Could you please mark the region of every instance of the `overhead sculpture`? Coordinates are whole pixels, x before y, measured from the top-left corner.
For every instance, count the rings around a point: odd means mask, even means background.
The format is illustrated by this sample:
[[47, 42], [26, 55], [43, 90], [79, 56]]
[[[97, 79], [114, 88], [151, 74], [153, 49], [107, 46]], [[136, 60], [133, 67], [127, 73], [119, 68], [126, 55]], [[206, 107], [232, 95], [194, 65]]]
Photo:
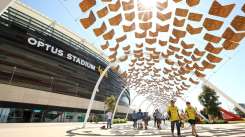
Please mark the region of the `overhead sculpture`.
[[[170, 92], [177, 96], [181, 96], [183, 92], [189, 89], [193, 85], [199, 84], [199, 78], [203, 78], [207, 76], [207, 70], [211, 70], [221, 63], [223, 59], [220, 53], [225, 52], [229, 52], [236, 49], [244, 37], [245, 25], [245, 17], [241, 15], [236, 15], [230, 20], [230, 24], [225, 23], [235, 8], [233, 3], [224, 5], [216, 0], [211, 1], [210, 7], [207, 7], [207, 14], [199, 11], [194, 11], [193, 7], [197, 8], [200, 4], [200, 0], [165, 0], [156, 3], [153, 11], [141, 6], [140, 1], [132, 0], [117, 0], [112, 2], [111, 0], [82, 0], [79, 6], [85, 15], [80, 21], [84, 29], [93, 31], [96, 38], [103, 42], [100, 47], [108, 56], [110, 62], [122, 61], [115, 70], [119, 72], [126, 80], [130, 87], [142, 86], [148, 89], [147, 85], [157, 81], [163, 91], [161, 92]], [[168, 9], [169, 4], [180, 4], [185, 2], [185, 5], [180, 8]], [[128, 65], [127, 70], [121, 70], [121, 64]], [[94, 8], [98, 3], [102, 6], [98, 9]], [[147, 94], [142, 90], [137, 91], [142, 94]], [[242, 6], [241, 11], [245, 12], [245, 6]], [[149, 81], [147, 76], [152, 78]]]

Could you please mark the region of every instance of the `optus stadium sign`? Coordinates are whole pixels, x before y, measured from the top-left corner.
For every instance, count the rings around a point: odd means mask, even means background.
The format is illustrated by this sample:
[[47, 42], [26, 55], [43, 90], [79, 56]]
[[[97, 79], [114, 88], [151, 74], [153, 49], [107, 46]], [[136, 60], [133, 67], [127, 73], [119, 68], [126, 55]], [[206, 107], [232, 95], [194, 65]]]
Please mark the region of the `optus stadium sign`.
[[60, 57], [62, 57], [68, 60], [78, 64], [94, 71], [96, 70], [95, 64], [94, 66], [92, 63], [88, 62], [81, 58], [71, 53], [64, 51], [64, 50], [44, 42], [32, 37], [28, 37], [27, 42], [28, 40], [28, 44], [38, 49], [43, 50], [52, 54], [56, 55]]

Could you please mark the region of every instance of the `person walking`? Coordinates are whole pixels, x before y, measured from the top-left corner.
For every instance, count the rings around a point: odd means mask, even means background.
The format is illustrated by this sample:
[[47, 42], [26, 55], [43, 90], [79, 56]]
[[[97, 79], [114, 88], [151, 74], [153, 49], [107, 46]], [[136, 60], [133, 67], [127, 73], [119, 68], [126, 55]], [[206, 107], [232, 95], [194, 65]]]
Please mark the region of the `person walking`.
[[166, 121], [165, 114], [163, 112], [161, 120], [162, 118], [163, 121], [164, 126], [165, 124], [165, 119]]
[[161, 120], [162, 116], [158, 109], [156, 111], [156, 115], [157, 127], [160, 131], [161, 128]]
[[153, 114], [154, 123], [154, 127], [156, 127], [157, 120], [156, 117], [156, 113], [157, 109], [156, 109]]
[[167, 110], [169, 117], [169, 118], [171, 122], [171, 132], [173, 137], [174, 135], [174, 128], [176, 124], [177, 132], [178, 137], [181, 137], [180, 126], [180, 118], [179, 114], [178, 109], [175, 105], [175, 101], [173, 100], [171, 100], [170, 103], [170, 105]]
[[137, 128], [137, 114], [135, 110], [134, 110], [132, 114], [133, 126], [135, 128]]
[[198, 135], [196, 129], [196, 120], [197, 114], [195, 109], [191, 106], [190, 102], [186, 102], [186, 106], [185, 113], [187, 117], [188, 121], [190, 124], [192, 128], [192, 135], [198, 137]]
[[109, 111], [106, 113], [107, 119], [107, 128], [111, 128], [112, 120], [112, 113], [113, 112]]
[[146, 131], [148, 128], [148, 123], [149, 119], [148, 112], [144, 112], [143, 119], [144, 123], [144, 127]]
[[137, 111], [137, 117], [138, 129], [142, 129], [143, 127], [143, 123], [142, 125], [143, 119], [143, 112], [142, 114], [141, 110], [140, 108], [138, 113]]

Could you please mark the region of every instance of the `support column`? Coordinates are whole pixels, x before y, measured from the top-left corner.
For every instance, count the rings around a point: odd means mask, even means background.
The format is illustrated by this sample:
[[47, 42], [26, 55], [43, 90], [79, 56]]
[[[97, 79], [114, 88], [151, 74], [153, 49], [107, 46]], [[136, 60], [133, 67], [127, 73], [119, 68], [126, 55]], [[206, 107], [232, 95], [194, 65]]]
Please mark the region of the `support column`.
[[229, 101], [236, 107], [244, 113], [245, 113], [245, 108], [244, 108], [240, 105], [234, 100], [230, 97], [227, 95], [221, 90], [209, 81], [205, 79], [201, 79], [206, 85], [213, 89], [214, 89], [214, 91], [222, 96]]
[[139, 94], [136, 94], [136, 95], [132, 100], [128, 108], [127, 113], [125, 119], [126, 121], [128, 117], [128, 116], [131, 106], [136, 98]]
[[100, 76], [93, 90], [91, 98], [88, 106], [84, 121], [83, 126], [84, 129], [86, 126], [87, 121], [89, 117], [91, 110], [94, 100], [96, 93], [98, 90], [100, 84], [103, 78], [106, 73], [115, 63], [112, 63], [108, 65], [104, 70]]
[[112, 118], [112, 122], [113, 122], [116, 111], [121, 97], [128, 87], [126, 86], [122, 91], [118, 97], [117, 100], [113, 113]]

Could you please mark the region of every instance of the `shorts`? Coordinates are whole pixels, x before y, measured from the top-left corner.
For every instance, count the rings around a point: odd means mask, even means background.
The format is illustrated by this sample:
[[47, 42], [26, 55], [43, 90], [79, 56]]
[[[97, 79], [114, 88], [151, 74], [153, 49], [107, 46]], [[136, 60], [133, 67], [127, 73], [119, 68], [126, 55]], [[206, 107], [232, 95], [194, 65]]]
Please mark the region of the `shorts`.
[[191, 125], [195, 125], [196, 124], [196, 120], [190, 119], [188, 121]]
[[137, 120], [138, 125], [139, 124], [142, 124], [143, 120], [141, 119]]

